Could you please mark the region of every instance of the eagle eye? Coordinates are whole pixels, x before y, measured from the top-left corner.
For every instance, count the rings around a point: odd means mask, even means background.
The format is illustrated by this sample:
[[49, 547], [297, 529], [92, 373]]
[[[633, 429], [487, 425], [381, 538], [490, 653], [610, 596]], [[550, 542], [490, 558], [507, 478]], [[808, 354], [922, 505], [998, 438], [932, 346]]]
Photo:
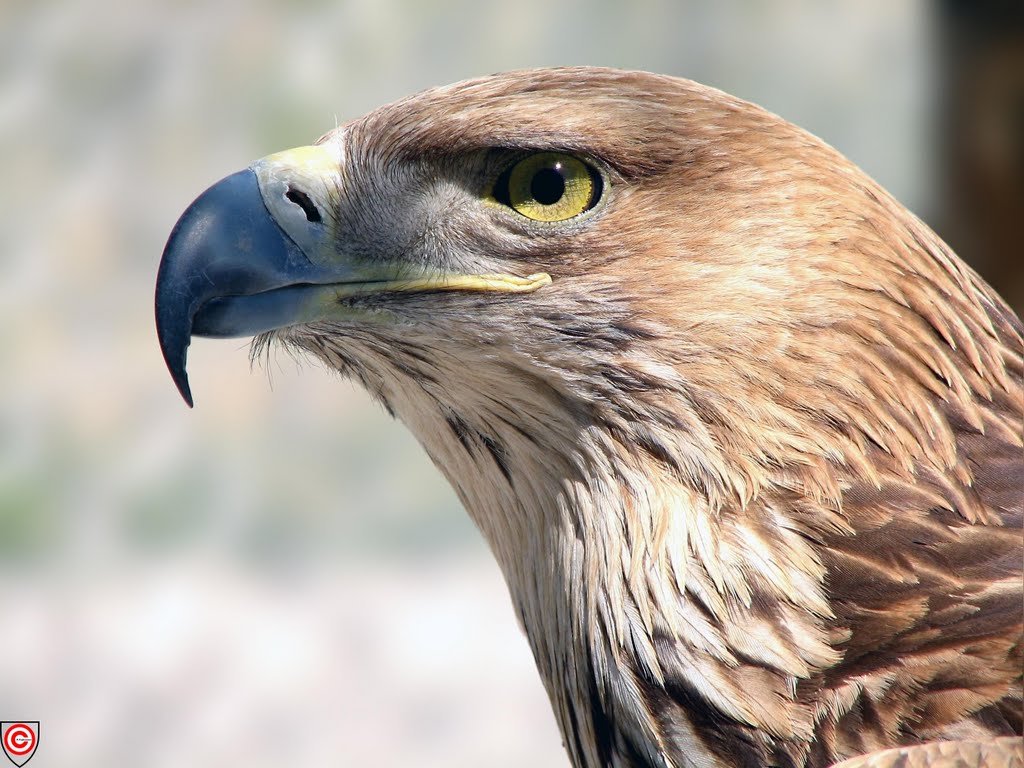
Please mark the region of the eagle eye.
[[498, 178], [494, 190], [494, 198], [529, 219], [544, 222], [559, 222], [575, 217], [593, 208], [601, 197], [602, 179], [598, 171], [583, 161], [571, 155], [553, 152], [543, 152], [529, 155], [517, 161]]

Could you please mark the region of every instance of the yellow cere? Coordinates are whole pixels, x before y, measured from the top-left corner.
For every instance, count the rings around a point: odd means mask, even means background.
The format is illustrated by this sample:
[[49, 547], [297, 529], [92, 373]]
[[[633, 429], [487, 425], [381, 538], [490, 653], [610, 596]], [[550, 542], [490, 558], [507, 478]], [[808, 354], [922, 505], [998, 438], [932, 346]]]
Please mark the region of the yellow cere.
[[510, 206], [523, 216], [537, 221], [548, 222], [564, 221], [580, 214], [592, 207], [595, 188], [593, 173], [584, 162], [570, 155], [559, 153], [546, 152], [531, 155], [519, 161], [511, 170], [508, 180], [508, 197]]

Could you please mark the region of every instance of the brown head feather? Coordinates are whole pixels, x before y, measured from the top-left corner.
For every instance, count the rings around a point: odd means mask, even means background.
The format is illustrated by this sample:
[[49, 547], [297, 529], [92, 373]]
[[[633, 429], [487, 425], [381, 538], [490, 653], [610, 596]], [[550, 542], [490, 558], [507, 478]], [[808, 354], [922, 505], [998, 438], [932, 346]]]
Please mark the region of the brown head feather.
[[[1021, 731], [1022, 325], [1000, 298], [929, 229], [836, 151], [775, 115], [712, 89], [670, 77], [589, 68], [510, 73], [426, 92], [391, 105], [325, 136], [345, 148], [336, 211], [349, 251], [490, 272], [550, 273], [552, 285], [527, 296], [441, 293], [357, 300], [398, 313], [404, 324], [364, 327], [322, 322], [274, 334], [357, 377], [412, 429], [453, 485], [498, 556], [576, 766], [823, 765], [871, 750], [944, 738], [984, 738]], [[546, 229], [464, 204], [501, 160], [532, 149], [582, 154], [607, 172], [609, 194], [591, 217]]]

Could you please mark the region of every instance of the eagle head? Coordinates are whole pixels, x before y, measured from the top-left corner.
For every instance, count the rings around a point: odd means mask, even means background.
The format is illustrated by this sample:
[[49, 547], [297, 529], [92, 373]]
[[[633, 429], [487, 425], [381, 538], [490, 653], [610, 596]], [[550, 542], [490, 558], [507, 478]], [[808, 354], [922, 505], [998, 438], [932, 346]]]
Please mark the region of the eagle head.
[[691, 81], [637, 72], [568, 68], [504, 74], [425, 91], [335, 129], [311, 145], [269, 156], [204, 191], [177, 223], [165, 250], [155, 291], [158, 334], [172, 376], [191, 405], [185, 366], [190, 337], [256, 336], [254, 355], [278, 344], [306, 352], [361, 383], [415, 433], [479, 526], [501, 565], [575, 765], [820, 765], [876, 749], [940, 738], [990, 737], [1020, 729], [1019, 703], [1022, 341], [1020, 322], [996, 294], [929, 229], [835, 150], [768, 111]]

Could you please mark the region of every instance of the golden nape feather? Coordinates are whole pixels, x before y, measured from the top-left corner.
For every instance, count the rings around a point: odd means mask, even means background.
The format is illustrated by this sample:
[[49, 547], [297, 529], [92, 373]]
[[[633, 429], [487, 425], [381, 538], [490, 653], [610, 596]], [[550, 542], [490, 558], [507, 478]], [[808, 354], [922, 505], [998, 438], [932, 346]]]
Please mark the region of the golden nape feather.
[[835, 150], [773, 114], [713, 89], [677, 78], [600, 69], [568, 68], [503, 74], [420, 93], [344, 125], [307, 147], [270, 156], [208, 189], [184, 214], [167, 245], [157, 284], [157, 325], [168, 366], [190, 403], [184, 360], [190, 336], [257, 336], [254, 355], [278, 345], [303, 350], [358, 381], [415, 433], [485, 536], [506, 578], [574, 766], [742, 766], [1021, 765], [1024, 344], [1020, 319], [932, 231]]

